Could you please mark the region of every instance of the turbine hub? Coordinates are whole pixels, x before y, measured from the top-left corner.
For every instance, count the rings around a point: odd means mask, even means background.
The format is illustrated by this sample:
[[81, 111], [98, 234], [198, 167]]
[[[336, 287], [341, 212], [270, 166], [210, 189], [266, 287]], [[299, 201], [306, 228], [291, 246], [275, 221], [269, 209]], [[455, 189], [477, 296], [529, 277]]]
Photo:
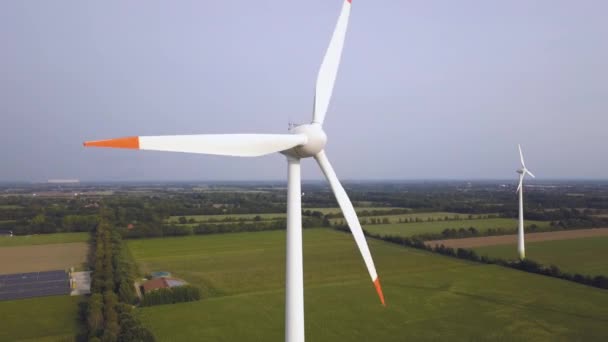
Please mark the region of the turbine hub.
[[304, 144], [282, 152], [283, 153], [296, 158], [305, 158], [312, 157], [323, 150], [327, 141], [327, 136], [323, 130], [321, 125], [317, 123], [313, 123], [309, 124], [305, 124], [296, 126], [290, 129], [290, 133], [305, 135], [308, 141]]
[[516, 170], [516, 172], [520, 174], [524, 174], [524, 169], [523, 168], [521, 169]]

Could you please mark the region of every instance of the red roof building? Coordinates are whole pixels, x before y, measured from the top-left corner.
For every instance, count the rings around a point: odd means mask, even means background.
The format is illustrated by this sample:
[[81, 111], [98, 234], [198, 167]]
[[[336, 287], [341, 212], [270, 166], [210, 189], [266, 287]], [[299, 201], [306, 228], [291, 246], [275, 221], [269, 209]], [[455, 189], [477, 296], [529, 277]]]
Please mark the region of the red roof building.
[[186, 285], [185, 281], [179, 279], [167, 277], [163, 277], [159, 278], [156, 278], [148, 281], [142, 284], [142, 287], [145, 293], [158, 289], [163, 288], [177, 287], [178, 286]]

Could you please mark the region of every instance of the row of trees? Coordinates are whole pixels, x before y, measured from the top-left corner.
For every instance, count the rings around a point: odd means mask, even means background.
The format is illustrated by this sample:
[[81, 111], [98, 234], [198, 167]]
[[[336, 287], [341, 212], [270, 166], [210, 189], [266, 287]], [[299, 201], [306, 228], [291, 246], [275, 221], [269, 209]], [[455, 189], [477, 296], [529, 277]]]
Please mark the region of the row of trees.
[[[159, 223], [153, 224], [139, 223], [132, 229], [124, 228], [120, 230], [125, 238], [137, 238], [152, 237], [175, 236], [200, 235], [247, 232], [252, 232], [274, 230], [282, 230], [286, 228], [286, 219], [283, 218], [275, 220], [270, 220], [254, 221], [239, 223], [202, 223], [197, 226], [193, 226], [170, 224], [170, 225]], [[330, 225], [329, 220], [311, 216], [309, 217], [303, 217], [302, 224], [304, 228], [308, 228], [326, 226]]]
[[86, 319], [89, 341], [119, 342], [136, 341], [155, 341], [154, 337], [151, 332], [142, 325], [134, 314], [131, 305], [136, 302], [133, 282], [134, 276], [134, 266], [128, 255], [128, 251], [124, 247], [121, 234], [109, 224], [107, 219], [108, 211], [103, 209], [101, 219], [93, 234], [90, 262], [93, 267], [91, 290], [92, 294], [89, 299], [86, 312]]
[[558, 278], [579, 283], [604, 289], [608, 289], [608, 277], [601, 275], [596, 276], [577, 274], [573, 274], [562, 272], [556, 265], [546, 266], [534, 261], [527, 259], [520, 261], [512, 261], [484, 256], [480, 256], [472, 250], [460, 248], [456, 249], [442, 245], [432, 246], [425, 244], [424, 241], [417, 238], [412, 238], [396, 236], [382, 236], [378, 234], [374, 234], [364, 231], [367, 236], [403, 246], [422, 249], [444, 255], [481, 263], [492, 264], [508, 267], [524, 271]]

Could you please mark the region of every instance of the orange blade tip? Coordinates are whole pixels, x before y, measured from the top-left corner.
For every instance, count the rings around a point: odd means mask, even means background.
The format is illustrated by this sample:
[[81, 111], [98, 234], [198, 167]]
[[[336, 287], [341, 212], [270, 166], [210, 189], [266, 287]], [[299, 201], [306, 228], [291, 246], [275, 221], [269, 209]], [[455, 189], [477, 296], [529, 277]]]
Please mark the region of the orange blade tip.
[[376, 280], [374, 280], [374, 284], [379, 297], [383, 306], [386, 306], [385, 301], [382, 290], [379, 278], [376, 278]]
[[93, 141], [87, 141], [83, 143], [83, 146], [88, 147], [97, 147], [116, 148], [135, 149], [139, 149], [139, 139], [136, 135], [135, 137], [128, 137], [113, 139]]

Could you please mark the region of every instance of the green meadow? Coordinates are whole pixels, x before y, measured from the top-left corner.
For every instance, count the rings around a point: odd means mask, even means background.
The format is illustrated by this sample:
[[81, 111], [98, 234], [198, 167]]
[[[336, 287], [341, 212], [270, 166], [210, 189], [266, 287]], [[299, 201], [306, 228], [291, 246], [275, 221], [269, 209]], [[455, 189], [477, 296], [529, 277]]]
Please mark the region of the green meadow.
[[75, 233], [64, 233], [42, 234], [20, 236], [4, 237], [0, 237], [0, 247], [8, 247], [30, 245], [59, 244], [57, 243], [85, 242], [89, 240], [90, 234], [85, 232], [77, 232]]
[[17, 205], [4, 204], [0, 204], [0, 210], [14, 210], [23, 208], [23, 206]]
[[57, 296], [43, 297], [10, 301], [0, 301], [0, 319], [2, 328], [0, 330], [0, 341], [74, 341], [77, 334], [82, 328], [78, 320], [79, 303], [83, 297], [75, 296], [66, 296]]
[[[381, 305], [352, 237], [348, 234], [325, 229], [305, 229], [304, 234], [304, 266], [306, 325], [306, 338], [311, 341], [372, 341], [435, 340], [452, 341], [489, 340], [529, 340], [540, 341], [581, 340], [596, 341], [605, 339], [608, 320], [608, 291], [492, 265], [472, 263], [419, 250], [405, 248], [377, 240], [368, 240], [383, 286], [387, 307]], [[138, 315], [161, 341], [275, 341], [284, 339], [284, 295], [285, 231], [266, 232], [200, 236], [158, 239], [129, 240], [128, 245], [142, 272], [165, 270], [205, 289], [206, 298], [201, 301], [143, 308], [138, 309]]]
[[[530, 259], [546, 265], [556, 265], [564, 272], [591, 275], [603, 275], [608, 276], [608, 237], [604, 236], [600, 237], [593, 237], [562, 240], [531, 242], [526, 243], [526, 257]], [[473, 248], [480, 255], [484, 255], [514, 260], [518, 258], [516, 247], [515, 245], [497, 245]]]
[[[447, 228], [456, 228], [454, 229], [474, 227], [481, 232], [493, 229], [502, 228], [502, 229], [515, 231], [517, 227], [517, 220], [506, 218], [495, 218], [491, 219], [482, 219], [464, 220], [442, 221], [424, 222], [402, 223], [381, 224], [367, 225], [363, 224], [364, 228], [371, 233], [383, 235], [390, 235], [407, 237], [427, 233], [440, 233]], [[545, 228], [549, 226], [549, 222], [545, 221], [540, 221], [526, 220], [526, 227], [535, 224], [541, 228]]]

